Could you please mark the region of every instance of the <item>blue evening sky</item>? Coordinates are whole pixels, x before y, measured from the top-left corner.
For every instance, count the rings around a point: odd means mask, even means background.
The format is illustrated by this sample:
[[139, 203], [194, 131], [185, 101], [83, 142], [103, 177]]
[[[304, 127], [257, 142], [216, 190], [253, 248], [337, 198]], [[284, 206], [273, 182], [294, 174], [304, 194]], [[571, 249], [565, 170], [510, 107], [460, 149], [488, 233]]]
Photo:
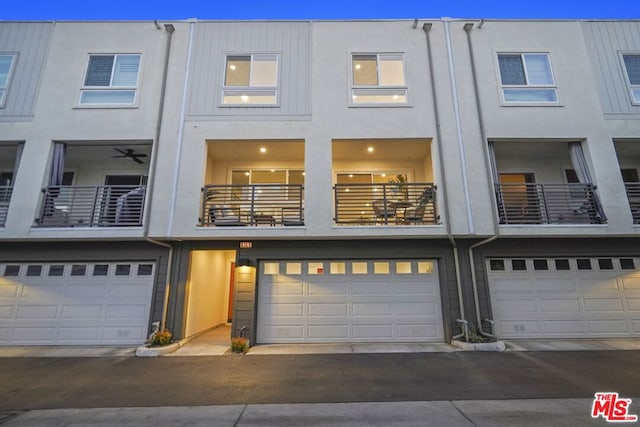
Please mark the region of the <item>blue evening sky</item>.
[[0, 20], [168, 20], [192, 18], [205, 19], [351, 19], [438, 18], [442, 17], [465, 18], [509, 18], [524, 19], [531, 18], [620, 19], [625, 18], [640, 19], [640, 0], [541, 0], [533, 1], [429, 0], [327, 0], [323, 1], [247, 0], [112, 0], [108, 1], [24, 0], [11, 1], [7, 0], [0, 9]]

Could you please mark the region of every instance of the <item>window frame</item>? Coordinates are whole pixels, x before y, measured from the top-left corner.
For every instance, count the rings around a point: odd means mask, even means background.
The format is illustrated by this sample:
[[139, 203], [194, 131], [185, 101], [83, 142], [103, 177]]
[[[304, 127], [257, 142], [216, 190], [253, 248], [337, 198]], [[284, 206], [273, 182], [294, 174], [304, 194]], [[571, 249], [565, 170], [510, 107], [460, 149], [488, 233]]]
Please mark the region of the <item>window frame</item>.
[[[349, 84], [348, 103], [349, 107], [393, 107], [398, 108], [411, 106], [408, 88], [408, 80], [406, 62], [406, 51], [386, 51], [382, 52], [360, 51], [350, 51], [348, 54], [348, 64]], [[354, 67], [353, 69], [354, 56], [376, 56], [377, 81], [380, 82], [380, 57], [386, 55], [400, 55], [402, 58], [402, 70], [404, 85], [356, 85], [354, 81]], [[360, 103], [354, 102], [355, 91], [370, 92], [390, 92], [400, 90], [404, 92], [405, 102], [364, 102]]]
[[[551, 54], [547, 51], [496, 51], [494, 54], [500, 94], [501, 106], [560, 106], [560, 98], [558, 92], [558, 85], [551, 59]], [[502, 84], [502, 75], [500, 67], [500, 55], [511, 56], [519, 56], [524, 73], [526, 83], [522, 85], [520, 84]], [[531, 84], [529, 81], [529, 72], [526, 65], [525, 55], [543, 55], [546, 57], [552, 83], [550, 84]], [[505, 90], [515, 90], [520, 89], [524, 92], [534, 89], [553, 89], [555, 96], [555, 101], [539, 101], [541, 100], [529, 101], [524, 100], [510, 101], [505, 98]]]
[[[619, 56], [623, 73], [625, 77], [625, 80], [632, 105], [640, 106], [640, 84], [632, 84], [628, 69], [624, 60], [625, 56], [635, 56], [640, 57], [640, 51], [620, 51]], [[636, 99], [635, 91], [638, 94]]]
[[9, 90], [11, 84], [12, 76], [16, 67], [17, 60], [18, 56], [18, 52], [0, 52], [0, 56], [7, 56], [12, 58], [11, 62], [7, 76], [6, 83], [4, 87], [0, 86], [0, 108], [4, 108], [6, 104], [7, 97]]
[[[276, 108], [280, 107], [281, 69], [281, 53], [270, 51], [268, 52], [225, 52], [224, 56], [222, 75], [222, 82], [219, 101], [219, 107], [224, 108], [243, 108], [262, 107]], [[276, 73], [275, 86], [251, 86], [251, 78], [253, 71], [254, 57], [262, 55], [266, 56], [271, 55], [275, 56], [276, 64]], [[226, 86], [227, 74], [227, 65], [229, 57], [248, 57], [250, 58], [249, 65], [249, 84], [246, 86]], [[229, 93], [237, 92], [239, 96], [255, 94], [273, 92], [275, 99], [275, 103], [225, 103], [225, 96]]]
[[[137, 108], [139, 100], [139, 92], [141, 85], [141, 78], [143, 66], [143, 60], [144, 56], [142, 52], [113, 52], [103, 53], [91, 52], [87, 54], [77, 106], [80, 108]], [[90, 61], [93, 56], [110, 56], [114, 57], [110, 77], [109, 86], [87, 86], [86, 81], [89, 70]], [[139, 60], [135, 86], [112, 86], [114, 74], [118, 56], [138, 56]], [[128, 91], [133, 91], [134, 97], [132, 103], [114, 103], [110, 102], [94, 103], [90, 103], [82, 102], [82, 97], [85, 92], [99, 92], [97, 91], [105, 92]]]

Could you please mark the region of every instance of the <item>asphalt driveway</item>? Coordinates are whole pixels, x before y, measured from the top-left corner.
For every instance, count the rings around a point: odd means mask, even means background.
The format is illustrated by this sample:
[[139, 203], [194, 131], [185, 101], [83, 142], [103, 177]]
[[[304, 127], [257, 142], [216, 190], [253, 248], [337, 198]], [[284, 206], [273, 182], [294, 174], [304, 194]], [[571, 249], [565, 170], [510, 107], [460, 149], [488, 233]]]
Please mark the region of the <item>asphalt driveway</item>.
[[570, 352], [516, 352], [494, 353], [466, 352], [440, 353], [282, 355], [264, 356], [229, 355], [208, 357], [110, 358], [2, 358], [0, 365], [0, 410], [17, 410], [55, 408], [77, 408], [216, 405], [283, 403], [377, 402], [518, 399], [592, 398], [596, 391], [618, 391], [622, 396], [640, 397], [640, 351], [574, 351]]

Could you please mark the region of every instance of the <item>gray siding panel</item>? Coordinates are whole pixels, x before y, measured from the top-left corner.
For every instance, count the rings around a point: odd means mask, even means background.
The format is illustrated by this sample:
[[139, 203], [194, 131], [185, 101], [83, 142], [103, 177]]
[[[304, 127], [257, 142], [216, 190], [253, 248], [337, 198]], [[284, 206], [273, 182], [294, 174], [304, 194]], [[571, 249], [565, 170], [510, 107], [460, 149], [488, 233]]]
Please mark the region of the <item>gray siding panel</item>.
[[[201, 120], [214, 117], [247, 117], [264, 116], [274, 118], [284, 116], [308, 116], [311, 112], [310, 85], [310, 36], [310, 24], [306, 22], [261, 22], [241, 23], [198, 23], [195, 32], [187, 114], [188, 118]], [[221, 107], [221, 90], [223, 85], [225, 53], [258, 53], [271, 52], [279, 53], [279, 107]]]
[[0, 52], [7, 53], [17, 53], [18, 55], [8, 89], [6, 102], [4, 108], [0, 108], [0, 121], [22, 121], [30, 119], [33, 115], [39, 86], [44, 68], [53, 27], [53, 23], [0, 23]]
[[604, 115], [610, 118], [620, 119], [637, 118], [640, 114], [640, 106], [633, 106], [625, 71], [620, 56], [620, 52], [640, 52], [640, 22], [583, 22], [583, 32], [598, 87], [598, 91]]

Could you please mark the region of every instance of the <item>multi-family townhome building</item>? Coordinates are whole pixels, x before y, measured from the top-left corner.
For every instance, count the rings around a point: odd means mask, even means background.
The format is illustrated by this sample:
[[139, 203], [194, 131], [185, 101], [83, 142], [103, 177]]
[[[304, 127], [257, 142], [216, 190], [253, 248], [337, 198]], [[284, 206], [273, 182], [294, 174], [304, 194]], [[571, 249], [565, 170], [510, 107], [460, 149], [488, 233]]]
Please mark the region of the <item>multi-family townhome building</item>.
[[255, 343], [385, 342], [447, 342], [462, 332], [465, 321], [502, 339], [611, 337], [640, 336], [640, 255], [635, 247], [640, 219], [640, 23], [633, 21], [518, 21], [441, 19], [384, 21], [280, 21], [82, 22], [0, 23], [0, 342], [4, 345], [55, 344], [141, 344], [155, 320], [184, 340], [230, 321], [233, 335], [245, 335]]

